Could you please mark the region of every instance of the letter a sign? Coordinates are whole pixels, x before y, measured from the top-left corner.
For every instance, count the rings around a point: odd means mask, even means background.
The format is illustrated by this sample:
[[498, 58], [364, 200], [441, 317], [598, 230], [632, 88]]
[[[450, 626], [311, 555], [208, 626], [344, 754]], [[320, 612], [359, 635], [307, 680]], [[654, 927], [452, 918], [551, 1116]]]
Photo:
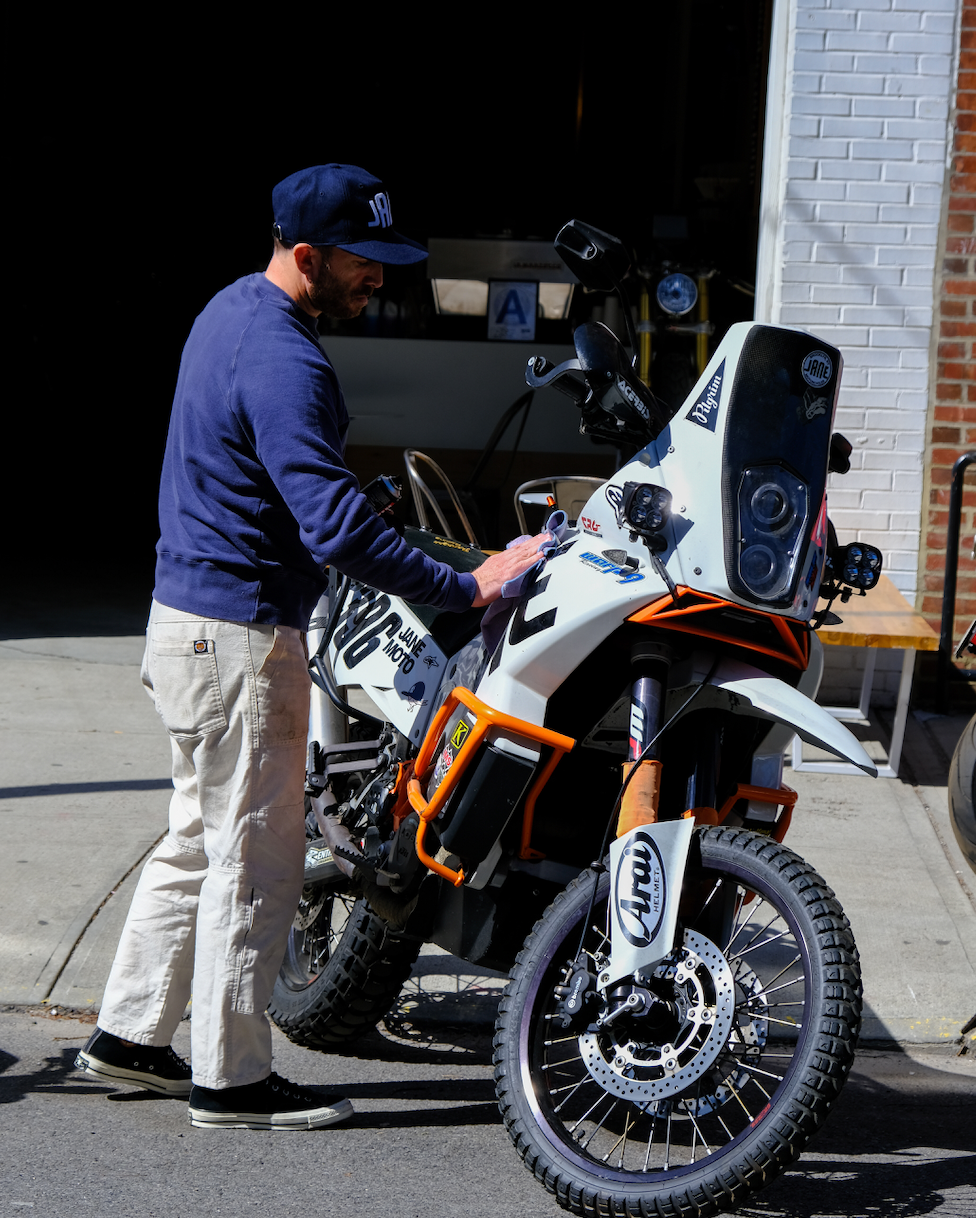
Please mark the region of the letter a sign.
[[538, 283], [523, 281], [491, 281], [489, 285], [488, 320], [488, 338], [512, 341], [534, 341], [535, 330], [538, 290]]

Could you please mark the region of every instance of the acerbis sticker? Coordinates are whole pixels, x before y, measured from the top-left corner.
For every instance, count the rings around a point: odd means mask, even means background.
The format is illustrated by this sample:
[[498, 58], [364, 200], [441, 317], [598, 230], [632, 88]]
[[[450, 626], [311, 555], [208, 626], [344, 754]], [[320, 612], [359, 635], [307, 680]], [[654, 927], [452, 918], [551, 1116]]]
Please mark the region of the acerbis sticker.
[[831, 358], [823, 350], [815, 350], [807, 355], [801, 367], [801, 373], [807, 384], [814, 388], [820, 388], [827, 384], [832, 375], [833, 367]]
[[710, 380], [688, 413], [685, 417], [696, 424], [709, 430], [715, 432], [725, 368], [725, 360], [723, 360], [715, 374]]

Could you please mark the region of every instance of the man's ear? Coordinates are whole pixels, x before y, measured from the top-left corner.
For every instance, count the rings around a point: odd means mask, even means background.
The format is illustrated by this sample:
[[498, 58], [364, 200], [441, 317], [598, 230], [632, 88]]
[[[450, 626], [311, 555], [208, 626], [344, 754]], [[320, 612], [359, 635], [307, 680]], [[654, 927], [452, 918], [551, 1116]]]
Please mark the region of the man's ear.
[[318, 275], [322, 260], [322, 251], [307, 243], [298, 243], [293, 247], [292, 252], [298, 271], [307, 279], [314, 281]]

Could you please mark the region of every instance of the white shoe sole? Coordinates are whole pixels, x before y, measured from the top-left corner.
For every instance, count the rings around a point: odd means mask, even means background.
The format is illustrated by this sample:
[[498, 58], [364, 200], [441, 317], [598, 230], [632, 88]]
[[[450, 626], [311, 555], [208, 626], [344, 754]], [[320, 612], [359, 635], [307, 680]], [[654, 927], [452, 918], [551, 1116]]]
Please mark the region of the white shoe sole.
[[188, 1098], [193, 1084], [190, 1079], [182, 1080], [166, 1079], [151, 1073], [130, 1070], [104, 1062], [82, 1050], [76, 1057], [75, 1067], [99, 1078], [151, 1091], [171, 1097]]
[[261, 1113], [239, 1112], [216, 1112], [189, 1107], [190, 1125], [199, 1128], [227, 1128], [285, 1130], [307, 1130], [325, 1127], [346, 1120], [354, 1111], [350, 1101], [343, 1099], [322, 1108], [304, 1110], [300, 1112]]

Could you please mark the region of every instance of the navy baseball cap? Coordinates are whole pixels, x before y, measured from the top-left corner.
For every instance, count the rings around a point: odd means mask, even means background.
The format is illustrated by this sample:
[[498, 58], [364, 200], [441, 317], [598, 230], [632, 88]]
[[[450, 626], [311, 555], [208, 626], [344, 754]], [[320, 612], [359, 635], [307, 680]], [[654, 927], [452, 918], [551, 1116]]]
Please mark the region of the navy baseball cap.
[[381, 181], [358, 166], [331, 164], [304, 169], [286, 178], [273, 188], [274, 235], [280, 241], [290, 244], [302, 242], [317, 246], [336, 246], [354, 255], [387, 264], [412, 264], [426, 258], [429, 252], [420, 244], [393, 230], [389, 199]]

